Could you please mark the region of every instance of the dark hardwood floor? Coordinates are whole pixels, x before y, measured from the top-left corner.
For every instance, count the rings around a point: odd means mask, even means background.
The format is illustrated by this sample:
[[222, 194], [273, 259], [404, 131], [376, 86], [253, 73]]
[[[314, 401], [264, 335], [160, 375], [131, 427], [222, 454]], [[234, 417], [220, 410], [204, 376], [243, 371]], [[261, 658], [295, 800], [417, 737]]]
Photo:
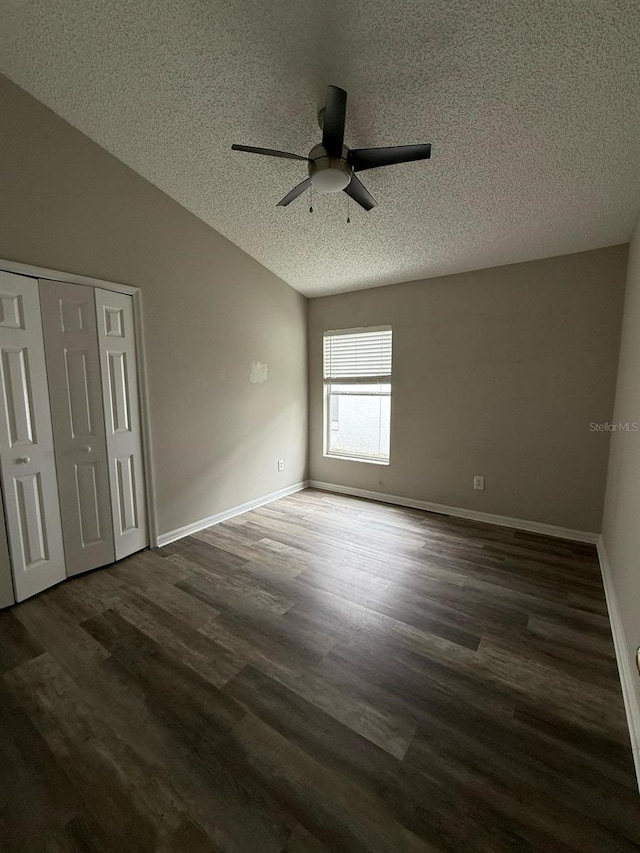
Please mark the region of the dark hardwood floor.
[[640, 849], [640, 806], [599, 570], [594, 547], [307, 490], [155, 551], [67, 582], [0, 615], [0, 848], [4, 851], [190, 851], [311, 853], [317, 851], [529, 851], [595, 853]]

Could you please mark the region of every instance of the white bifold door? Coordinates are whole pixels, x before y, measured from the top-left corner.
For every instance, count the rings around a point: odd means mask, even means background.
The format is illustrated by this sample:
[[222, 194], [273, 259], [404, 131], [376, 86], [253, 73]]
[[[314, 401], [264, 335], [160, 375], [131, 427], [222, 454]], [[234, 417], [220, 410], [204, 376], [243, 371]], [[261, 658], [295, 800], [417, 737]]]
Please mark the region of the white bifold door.
[[7, 532], [9, 540], [16, 600], [21, 600], [64, 579], [66, 574], [49, 403], [38, 286], [37, 280], [0, 271], [0, 334], [1, 372], [0, 462]]
[[115, 561], [114, 539], [110, 500], [109, 475], [103, 406], [94, 289], [86, 286], [46, 281], [40, 285], [40, 294], [51, 409], [67, 575], [73, 575]]
[[95, 293], [97, 309], [98, 339], [103, 381], [103, 396], [111, 489], [111, 499], [116, 559], [120, 559], [147, 546], [148, 541], [139, 397], [136, 366], [136, 350], [132, 298], [125, 294], [97, 289]]
[[[0, 462], [10, 564], [16, 601], [20, 601], [65, 578], [112, 562], [148, 546], [145, 489], [132, 296], [77, 284], [33, 279], [0, 271], [0, 340], [2, 396], [0, 403]], [[2, 528], [0, 524], [0, 607], [12, 602], [2, 548]]]

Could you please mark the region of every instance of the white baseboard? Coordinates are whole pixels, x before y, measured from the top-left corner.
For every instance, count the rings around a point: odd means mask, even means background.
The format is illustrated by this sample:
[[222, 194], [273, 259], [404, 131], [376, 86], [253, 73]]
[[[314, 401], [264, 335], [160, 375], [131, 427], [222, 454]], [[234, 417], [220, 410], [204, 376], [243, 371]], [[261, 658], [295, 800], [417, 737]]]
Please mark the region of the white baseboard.
[[632, 665], [629, 659], [627, 644], [614, 586], [611, 568], [601, 537], [598, 542], [598, 553], [617, 662], [630, 737], [633, 757], [639, 789], [640, 791], [640, 708], [634, 688], [635, 678]]
[[426, 501], [417, 500], [344, 486], [310, 480], [308, 484], [311, 488], [359, 497], [372, 500], [476, 521], [569, 540], [597, 544], [600, 534], [564, 528], [552, 525], [439, 504]]
[[160, 535], [157, 538], [156, 547], [161, 547], [211, 526], [217, 524], [286, 496], [300, 491], [308, 487], [308, 482], [304, 481], [236, 506], [224, 511]]
[[290, 486], [171, 531], [158, 535], [155, 547], [160, 547], [241, 514], [309, 487], [320, 490], [359, 497], [385, 503], [442, 514], [564, 539], [595, 544], [599, 542], [600, 534], [564, 528], [546, 524], [423, 501], [312, 480], [307, 480]]

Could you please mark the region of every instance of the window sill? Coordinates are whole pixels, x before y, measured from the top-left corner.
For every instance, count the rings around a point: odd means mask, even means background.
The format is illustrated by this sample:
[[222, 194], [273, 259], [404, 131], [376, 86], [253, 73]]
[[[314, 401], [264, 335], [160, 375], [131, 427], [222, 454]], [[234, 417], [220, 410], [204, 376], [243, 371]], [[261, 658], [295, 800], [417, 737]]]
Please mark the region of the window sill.
[[341, 454], [329, 453], [323, 453], [324, 458], [337, 459], [346, 461], [359, 462], [367, 464], [371, 464], [387, 466], [390, 464], [389, 460], [381, 460], [359, 457], [355, 457]]

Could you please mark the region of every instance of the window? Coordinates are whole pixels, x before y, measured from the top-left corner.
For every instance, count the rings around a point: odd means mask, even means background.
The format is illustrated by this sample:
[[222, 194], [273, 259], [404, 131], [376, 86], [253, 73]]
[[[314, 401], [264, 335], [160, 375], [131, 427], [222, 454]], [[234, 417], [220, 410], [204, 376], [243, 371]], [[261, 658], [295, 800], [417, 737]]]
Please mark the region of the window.
[[391, 378], [392, 356], [392, 331], [390, 327], [379, 327], [324, 332], [324, 385], [325, 455], [388, 464], [390, 443]]

